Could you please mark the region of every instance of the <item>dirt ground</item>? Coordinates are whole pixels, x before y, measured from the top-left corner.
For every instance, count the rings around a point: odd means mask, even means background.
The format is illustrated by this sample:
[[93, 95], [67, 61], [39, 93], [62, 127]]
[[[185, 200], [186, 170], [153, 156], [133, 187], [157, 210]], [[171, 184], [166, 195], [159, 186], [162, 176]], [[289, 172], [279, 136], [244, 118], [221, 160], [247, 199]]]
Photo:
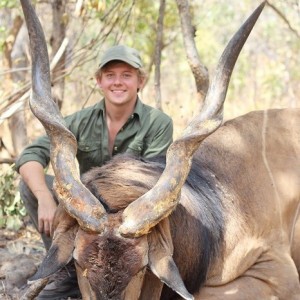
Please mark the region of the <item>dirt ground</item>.
[[4, 229], [0, 229], [0, 300], [16, 300], [20, 298], [26, 287], [27, 279], [33, 275], [36, 271], [38, 266], [43, 258], [45, 254], [44, 248], [39, 236], [32, 225], [28, 224], [16, 232]]

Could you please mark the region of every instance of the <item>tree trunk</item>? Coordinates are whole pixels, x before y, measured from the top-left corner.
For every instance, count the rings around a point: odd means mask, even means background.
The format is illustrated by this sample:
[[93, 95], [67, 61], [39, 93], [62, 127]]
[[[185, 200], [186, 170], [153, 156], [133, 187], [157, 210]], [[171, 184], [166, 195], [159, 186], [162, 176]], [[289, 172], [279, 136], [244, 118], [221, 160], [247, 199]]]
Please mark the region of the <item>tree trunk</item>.
[[195, 30], [191, 22], [191, 17], [189, 9], [189, 5], [187, 0], [176, 0], [180, 18], [181, 22], [181, 26], [187, 59], [195, 79], [196, 87], [198, 93], [201, 101], [202, 102], [207, 92], [209, 83], [209, 76], [207, 68], [201, 63], [199, 55], [194, 40]]
[[161, 96], [160, 81], [160, 75], [161, 55], [163, 43], [163, 23], [165, 12], [166, 1], [164, 0], [160, 0], [160, 4], [159, 13], [157, 24], [157, 33], [155, 51], [154, 61], [155, 67], [155, 77], [154, 79], [155, 89], [156, 107], [161, 110], [162, 110]]
[[[13, 27], [10, 32], [9, 38], [6, 40], [4, 49], [5, 57], [7, 64], [13, 71], [7, 75], [14, 86], [6, 87], [12, 90], [21, 83], [25, 81], [27, 71], [24, 71], [24, 67], [27, 67], [28, 63], [28, 37], [26, 28], [25, 24], [21, 25], [23, 24], [19, 16], [14, 20]], [[21, 106], [21, 109], [10, 118], [8, 122], [9, 127], [11, 135], [13, 150], [12, 156], [17, 156], [23, 149], [27, 145], [28, 141], [27, 136], [26, 123], [24, 111]]]
[[[52, 11], [53, 17], [52, 24], [53, 28], [52, 35], [50, 40], [50, 44], [52, 48], [52, 54], [51, 59], [52, 59], [60, 47], [65, 37], [66, 33], [66, 25], [67, 21], [66, 14], [66, 8], [67, 0], [52, 0]], [[52, 84], [53, 82], [52, 91], [52, 95], [55, 102], [59, 104], [57, 105], [61, 108], [64, 97], [65, 80], [64, 78], [66, 58], [66, 50], [58, 62], [56, 66], [52, 72]]]

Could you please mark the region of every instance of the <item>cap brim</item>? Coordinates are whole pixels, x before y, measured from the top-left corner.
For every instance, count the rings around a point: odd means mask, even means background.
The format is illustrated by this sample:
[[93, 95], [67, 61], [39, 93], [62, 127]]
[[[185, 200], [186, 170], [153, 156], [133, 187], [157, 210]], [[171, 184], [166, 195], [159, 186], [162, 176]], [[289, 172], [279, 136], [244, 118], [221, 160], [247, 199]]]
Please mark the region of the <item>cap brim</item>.
[[107, 60], [102, 61], [100, 65], [99, 66], [100, 69], [104, 67], [106, 64], [112, 61], [120, 61], [124, 62], [137, 69], [142, 67], [141, 66], [141, 65], [136, 62], [129, 60], [125, 59], [122, 57], [115, 56], [115, 57], [107, 59]]

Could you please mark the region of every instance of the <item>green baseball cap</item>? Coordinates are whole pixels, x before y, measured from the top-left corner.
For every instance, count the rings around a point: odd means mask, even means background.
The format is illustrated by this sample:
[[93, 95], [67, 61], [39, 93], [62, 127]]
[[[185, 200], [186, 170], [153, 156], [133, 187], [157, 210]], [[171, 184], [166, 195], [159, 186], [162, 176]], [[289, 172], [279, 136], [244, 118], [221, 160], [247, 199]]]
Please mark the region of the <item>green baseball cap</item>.
[[103, 55], [99, 66], [99, 70], [100, 69], [106, 64], [111, 61], [116, 60], [122, 61], [128, 64], [137, 69], [142, 67], [142, 63], [141, 58], [137, 50], [123, 45], [119, 45], [109, 48]]

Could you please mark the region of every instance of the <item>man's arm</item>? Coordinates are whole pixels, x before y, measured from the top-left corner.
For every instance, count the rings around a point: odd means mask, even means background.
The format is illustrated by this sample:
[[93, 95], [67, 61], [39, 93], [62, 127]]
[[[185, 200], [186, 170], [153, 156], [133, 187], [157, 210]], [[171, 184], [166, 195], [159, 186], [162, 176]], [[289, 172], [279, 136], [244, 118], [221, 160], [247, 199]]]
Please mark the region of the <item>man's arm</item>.
[[54, 199], [52, 194], [48, 188], [46, 184], [44, 171], [43, 167], [39, 162], [35, 161], [28, 161], [19, 168], [19, 172], [22, 178], [28, 186], [37, 199], [38, 203], [38, 228], [40, 233], [44, 233], [49, 236], [52, 230], [53, 220], [57, 205]]

